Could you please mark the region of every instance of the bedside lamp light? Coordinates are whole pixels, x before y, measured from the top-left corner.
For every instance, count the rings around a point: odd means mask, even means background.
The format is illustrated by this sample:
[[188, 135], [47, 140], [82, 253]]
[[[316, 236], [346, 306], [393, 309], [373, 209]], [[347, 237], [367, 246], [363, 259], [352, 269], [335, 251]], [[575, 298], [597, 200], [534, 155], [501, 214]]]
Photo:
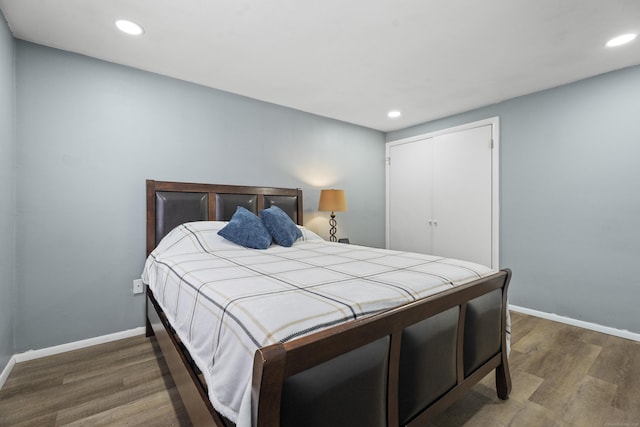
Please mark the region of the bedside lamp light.
[[344, 190], [330, 189], [326, 190], [321, 190], [318, 211], [329, 211], [331, 212], [329, 224], [330, 224], [330, 241], [335, 242], [337, 241], [335, 234], [336, 234], [336, 227], [337, 223], [335, 219], [335, 212], [343, 212], [347, 210], [345, 194]]

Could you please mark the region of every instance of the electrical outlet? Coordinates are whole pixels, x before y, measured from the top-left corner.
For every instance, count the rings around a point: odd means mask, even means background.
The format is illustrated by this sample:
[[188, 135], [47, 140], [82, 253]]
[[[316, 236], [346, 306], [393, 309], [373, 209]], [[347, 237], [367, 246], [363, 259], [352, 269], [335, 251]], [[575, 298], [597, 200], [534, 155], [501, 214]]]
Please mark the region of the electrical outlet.
[[142, 279], [135, 279], [134, 281], [133, 279], [133, 284], [132, 288], [133, 294], [139, 294], [143, 293], [143, 284]]

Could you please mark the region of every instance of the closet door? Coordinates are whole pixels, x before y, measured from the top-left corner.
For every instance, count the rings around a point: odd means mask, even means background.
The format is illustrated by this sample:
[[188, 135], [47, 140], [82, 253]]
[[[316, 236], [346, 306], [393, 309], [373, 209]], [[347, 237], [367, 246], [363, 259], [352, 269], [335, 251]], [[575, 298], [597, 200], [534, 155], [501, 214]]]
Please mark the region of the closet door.
[[495, 118], [424, 136], [425, 138], [391, 142], [387, 144], [388, 167], [387, 172], [387, 248], [411, 251], [467, 260], [498, 269], [498, 175], [496, 135], [499, 121]]
[[433, 153], [433, 142], [431, 138], [418, 141], [389, 146], [388, 155], [388, 214], [388, 238], [387, 247], [397, 250], [425, 253], [432, 253], [432, 228], [428, 226], [428, 221], [431, 217], [433, 177], [432, 161]]
[[492, 138], [492, 127], [488, 125], [434, 137], [433, 188], [432, 228], [433, 232], [433, 254], [471, 261], [488, 266], [492, 266], [492, 236], [491, 232], [492, 222], [492, 154], [491, 150]]

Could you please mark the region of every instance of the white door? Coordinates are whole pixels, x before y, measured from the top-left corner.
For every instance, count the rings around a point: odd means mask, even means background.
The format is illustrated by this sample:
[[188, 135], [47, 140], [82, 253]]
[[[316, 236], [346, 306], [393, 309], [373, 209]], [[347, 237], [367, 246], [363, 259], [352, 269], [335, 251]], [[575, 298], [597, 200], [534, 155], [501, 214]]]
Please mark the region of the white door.
[[388, 164], [387, 169], [387, 248], [425, 253], [471, 261], [498, 269], [498, 214], [497, 185], [498, 181], [497, 146], [498, 119], [495, 118], [408, 140], [387, 143]]
[[491, 238], [492, 214], [492, 191], [491, 166], [492, 156], [491, 149], [492, 139], [490, 125], [439, 136], [435, 138], [433, 161], [434, 174], [433, 189], [433, 254], [471, 261], [488, 266], [492, 266], [492, 242]]
[[431, 164], [433, 153], [433, 147], [431, 138], [414, 142], [390, 146], [388, 153], [388, 177], [389, 181], [388, 198], [388, 233], [389, 239], [387, 247], [398, 250], [423, 253], [432, 253], [432, 231], [427, 222], [431, 215], [433, 182]]

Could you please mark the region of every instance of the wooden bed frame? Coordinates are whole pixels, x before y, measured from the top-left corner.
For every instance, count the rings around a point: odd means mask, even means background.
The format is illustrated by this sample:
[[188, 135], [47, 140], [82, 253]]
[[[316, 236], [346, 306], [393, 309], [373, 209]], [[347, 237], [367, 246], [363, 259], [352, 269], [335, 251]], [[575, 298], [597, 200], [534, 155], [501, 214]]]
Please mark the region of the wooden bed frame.
[[[349, 322], [281, 344], [274, 344], [257, 350], [254, 357], [252, 392], [252, 423], [258, 426], [298, 425], [313, 426], [340, 425], [397, 426], [424, 426], [495, 368], [497, 395], [506, 400], [511, 390], [506, 343], [507, 288], [512, 274], [506, 269], [479, 280], [373, 316]], [[147, 180], [147, 255], [165, 234], [180, 223], [198, 220], [228, 220], [238, 204], [256, 212], [273, 204], [283, 208], [298, 224], [302, 224], [302, 192], [298, 189], [162, 182]], [[193, 425], [233, 426], [215, 411], [207, 397], [206, 384], [150, 291], [147, 287], [147, 336], [155, 335]]]

